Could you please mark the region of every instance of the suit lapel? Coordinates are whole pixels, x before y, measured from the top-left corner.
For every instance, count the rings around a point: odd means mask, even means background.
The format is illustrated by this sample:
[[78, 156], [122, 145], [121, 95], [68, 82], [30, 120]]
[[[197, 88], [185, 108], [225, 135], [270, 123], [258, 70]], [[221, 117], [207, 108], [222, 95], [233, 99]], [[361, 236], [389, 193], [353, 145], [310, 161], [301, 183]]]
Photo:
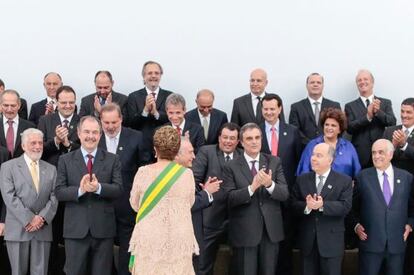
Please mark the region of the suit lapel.
[[311, 172], [307, 174], [307, 178], [306, 182], [310, 184], [306, 184], [306, 191], [308, 192], [304, 192], [305, 195], [309, 194], [313, 196], [313, 195], [317, 193], [316, 185], [315, 180], [315, 172], [311, 171], [313, 172]]
[[47, 181], [45, 180], [47, 171], [45, 163], [41, 161], [39, 161], [39, 194], [44, 190], [46, 186], [45, 185]]
[[381, 189], [381, 184], [378, 179], [377, 173], [375, 168], [371, 168], [371, 170], [369, 174], [368, 173], [369, 180], [368, 178], [368, 183], [371, 183], [371, 186], [378, 197], [379, 201], [386, 207], [387, 207], [383, 193]]
[[78, 168], [82, 175], [84, 175], [88, 173], [85, 161], [83, 156], [82, 153], [81, 149], [78, 149], [75, 155], [74, 155], [76, 166], [77, 164]]
[[7, 147], [7, 143], [6, 138], [4, 132], [3, 116], [1, 116], [0, 131], [0, 140], [1, 144], [4, 144], [4, 147], [8, 148]]
[[[158, 111], [160, 107], [160, 106], [164, 101], [166, 96], [163, 90], [160, 87], [157, 97], [156, 102], [156, 107]], [[144, 101], [142, 102], [145, 102], [145, 98], [144, 96]], [[144, 90], [146, 93], [145, 87]]]
[[[247, 110], [251, 118], [252, 117], [256, 122], [256, 117], [255, 117], [253, 108], [251, 94], [247, 94], [249, 95], [246, 98], [246, 100], [244, 100], [244, 104], [246, 109], [244, 110]], [[243, 112], [243, 110], [239, 110], [242, 112]]]
[[278, 156], [283, 156], [285, 152], [284, 153], [287, 143], [288, 139], [291, 138], [288, 134], [287, 127], [286, 129], [286, 124], [280, 121], [279, 124], [279, 129], [278, 148]]
[[[19, 171], [20, 171], [24, 179], [31, 179], [26, 181], [28, 186], [32, 191], [33, 193], [37, 195], [37, 192], [35, 188], [31, 174], [23, 155], [18, 158], [17, 166], [19, 167]], [[40, 171], [40, 166], [39, 169]]]
[[125, 148], [128, 143], [128, 137], [126, 131], [125, 132], [122, 126], [121, 130], [118, 144], [116, 154], [120, 156], [121, 157], [123, 152]]
[[104, 133], [101, 136], [98, 147], [103, 149], [103, 150], [107, 151], [106, 141], [106, 137]]
[[396, 199], [402, 196], [401, 192], [403, 191], [403, 186], [401, 180], [401, 175], [399, 171], [395, 169], [394, 170], [394, 178], [393, 180], [394, 184], [394, 188], [389, 205], [390, 208], [391, 206]]
[[[219, 167], [224, 167], [225, 164], [224, 153], [220, 150], [218, 145], [216, 146], [216, 150], [217, 158], [219, 163]], [[234, 158], [234, 153], [233, 155], [233, 160]]]
[[99, 170], [103, 167], [104, 153], [105, 155], [104, 151], [98, 149], [93, 164], [92, 170], [93, 174], [97, 175], [99, 174]]
[[311, 105], [309, 99], [305, 99], [303, 103], [303, 107], [306, 112], [307, 112], [309, 117], [311, 117], [315, 125], [316, 125], [315, 117], [312, 106]]
[[261, 124], [262, 138], [262, 152], [269, 153], [271, 153], [271, 151], [269, 147], [267, 136], [265, 123], [263, 123]]
[[243, 157], [242, 157], [237, 160], [239, 164], [240, 168], [240, 170], [247, 180], [248, 185], [252, 182], [253, 178], [253, 177], [251, 173], [251, 168], [247, 163], [245, 158]]
[[333, 174], [333, 171], [331, 170], [326, 180], [325, 181], [324, 185], [321, 191], [321, 195], [325, 200], [325, 198], [335, 187], [335, 181], [332, 174]]

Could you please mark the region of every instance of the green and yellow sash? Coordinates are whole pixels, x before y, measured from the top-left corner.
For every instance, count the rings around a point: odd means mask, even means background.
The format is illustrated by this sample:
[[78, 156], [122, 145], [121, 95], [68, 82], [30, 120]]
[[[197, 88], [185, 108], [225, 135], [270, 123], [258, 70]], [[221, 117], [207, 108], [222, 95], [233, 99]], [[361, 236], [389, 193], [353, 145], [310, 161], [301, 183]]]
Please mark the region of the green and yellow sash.
[[[145, 192], [139, 209], [136, 218], [136, 223], [142, 220], [157, 204], [169, 190], [186, 169], [184, 167], [172, 161], [158, 176]], [[135, 256], [131, 254], [129, 262], [129, 268], [131, 271], [134, 264]]]

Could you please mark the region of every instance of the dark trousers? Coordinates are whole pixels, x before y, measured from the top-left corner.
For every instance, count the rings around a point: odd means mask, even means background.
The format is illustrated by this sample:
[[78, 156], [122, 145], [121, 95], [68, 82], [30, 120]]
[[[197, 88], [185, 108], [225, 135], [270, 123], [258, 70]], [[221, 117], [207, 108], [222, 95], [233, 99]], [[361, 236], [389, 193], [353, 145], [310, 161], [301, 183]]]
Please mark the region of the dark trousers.
[[313, 247], [309, 255], [302, 255], [303, 267], [303, 275], [341, 275], [342, 256], [338, 257], [322, 257], [319, 252], [317, 245], [316, 238], [314, 241]]
[[359, 250], [359, 274], [368, 275], [375, 275], [379, 274], [382, 265], [385, 260], [385, 264], [383, 270], [383, 274], [388, 275], [402, 275], [404, 266], [404, 253], [396, 254], [391, 254], [387, 252], [380, 253], [376, 253], [366, 252]]
[[53, 240], [51, 244], [49, 260], [49, 268], [48, 274], [53, 275], [64, 275], [63, 269], [64, 263], [64, 258], [59, 256], [59, 244], [64, 244], [63, 233], [63, 225], [64, 207], [64, 203], [59, 202], [58, 208], [55, 216], [52, 222]]
[[214, 266], [218, 250], [220, 244], [226, 242], [227, 230], [227, 223], [222, 225], [222, 227], [218, 229], [210, 228], [204, 228], [203, 251], [201, 251], [199, 258], [199, 269], [197, 274], [204, 275], [213, 275], [214, 270]]
[[113, 259], [113, 238], [95, 238], [88, 234], [84, 239], [65, 239], [65, 243], [66, 261], [64, 269], [67, 275], [83, 275], [88, 274], [88, 265], [92, 275], [111, 275]]
[[414, 235], [411, 233], [408, 238], [407, 240], [407, 244], [405, 256], [404, 273], [404, 274], [409, 275], [414, 275]]
[[233, 252], [231, 270], [231, 274], [236, 275], [274, 275], [276, 271], [277, 265], [277, 261], [279, 249], [279, 243], [275, 243], [271, 242], [267, 233], [264, 229], [261, 241], [260, 241], [259, 245], [252, 247], [233, 247]]
[[5, 241], [4, 242], [4, 237], [0, 237], [0, 274], [11, 274], [11, 268], [8, 256], [8, 254]]

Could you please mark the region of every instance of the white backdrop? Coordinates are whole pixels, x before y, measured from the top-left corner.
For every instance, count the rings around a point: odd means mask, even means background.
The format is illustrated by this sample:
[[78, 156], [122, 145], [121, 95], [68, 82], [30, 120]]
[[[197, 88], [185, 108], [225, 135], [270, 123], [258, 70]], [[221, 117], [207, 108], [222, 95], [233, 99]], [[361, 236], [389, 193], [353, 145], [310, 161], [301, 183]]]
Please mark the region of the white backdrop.
[[42, 86], [43, 75], [51, 70], [62, 74], [64, 83], [73, 87], [78, 95], [78, 104], [81, 97], [94, 91], [93, 78], [96, 70], [111, 70], [115, 80], [114, 90], [127, 94], [142, 87], [141, 66], [146, 60], [156, 60], [163, 65], [165, 72], [160, 86], [182, 94], [186, 97], [189, 109], [195, 106], [194, 99], [197, 89], [210, 87], [216, 94], [215, 106], [228, 112], [229, 118], [233, 99], [249, 91], [249, 72], [259, 66], [268, 72], [269, 83], [267, 91], [281, 94], [288, 115], [290, 104], [306, 96], [305, 79], [309, 73], [318, 72], [325, 76], [325, 96], [340, 101], [341, 105], [357, 97], [358, 93], [354, 81], [357, 69], [366, 68], [372, 71], [376, 79], [374, 88], [377, 95], [392, 99], [395, 113], [398, 117], [400, 103], [405, 97], [414, 96], [412, 89], [414, 50], [414, 2], [409, 0], [378, 1], [368, 0], [328, 1], [324, 0], [258, 1], [211, 0], [207, 1], [78, 1], [1, 1], [0, 6], [0, 78], [6, 82], [6, 88], [16, 89], [30, 104], [45, 97], [45, 92]]

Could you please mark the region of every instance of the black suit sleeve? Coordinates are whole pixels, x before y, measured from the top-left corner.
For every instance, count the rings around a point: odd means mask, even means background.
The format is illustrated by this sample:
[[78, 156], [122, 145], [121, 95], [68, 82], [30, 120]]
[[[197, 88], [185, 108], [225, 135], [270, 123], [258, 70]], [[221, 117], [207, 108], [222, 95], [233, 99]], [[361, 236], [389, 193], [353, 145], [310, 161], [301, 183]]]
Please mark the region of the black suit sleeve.
[[112, 167], [112, 182], [110, 183], [103, 183], [99, 182], [101, 186], [101, 191], [100, 196], [104, 198], [116, 199], [117, 198], [121, 196], [123, 189], [122, 181], [121, 168], [121, 163], [117, 154], [115, 157], [114, 164]]
[[274, 171], [272, 171], [272, 178], [275, 185], [274, 189], [271, 195], [272, 199], [280, 201], [284, 201], [288, 200], [289, 196], [288, 186], [285, 178], [280, 160], [278, 160], [277, 159], [275, 168], [276, 167]]
[[199, 150], [193, 163], [192, 171], [193, 171], [195, 182], [196, 184], [203, 183], [205, 179], [208, 167], [208, 157], [207, 152], [204, 148], [206, 147], [204, 147]]
[[192, 212], [196, 212], [208, 207], [210, 204], [207, 192], [203, 190], [197, 190], [197, 188], [196, 187], [195, 199], [194, 203], [191, 209]]
[[343, 188], [339, 197], [337, 200], [329, 201], [324, 201], [323, 206], [323, 215], [328, 216], [338, 216], [343, 217], [347, 215], [351, 209], [352, 203], [352, 180], [353, 179], [349, 178], [343, 180]]
[[28, 116], [28, 111], [27, 104], [26, 100], [21, 98], [21, 106], [18, 112], [19, 117], [23, 119], [27, 120]]
[[377, 110], [379, 111], [375, 114], [374, 119], [379, 120], [382, 125], [387, 126], [392, 126], [396, 124], [396, 120], [395, 116], [393, 112], [392, 105], [391, 101], [386, 99], [381, 99], [381, 104], [384, 106], [383, 109]]

